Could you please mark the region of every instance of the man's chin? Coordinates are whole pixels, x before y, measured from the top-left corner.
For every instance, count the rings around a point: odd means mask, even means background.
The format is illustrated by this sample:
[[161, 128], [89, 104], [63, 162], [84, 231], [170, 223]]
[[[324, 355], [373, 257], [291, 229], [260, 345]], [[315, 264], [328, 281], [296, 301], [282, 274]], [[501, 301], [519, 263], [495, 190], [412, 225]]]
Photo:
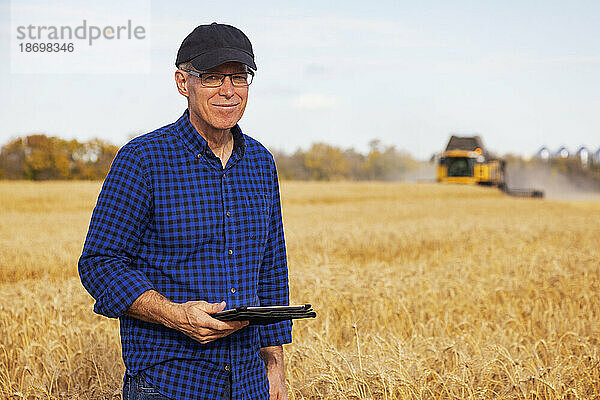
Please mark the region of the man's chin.
[[228, 118], [220, 119], [216, 121], [213, 121], [213, 126], [217, 129], [229, 129], [235, 126], [241, 118], [242, 117], [238, 118]]
[[214, 128], [221, 130], [231, 129], [233, 127], [237, 124], [237, 120], [236, 122], [232, 122], [228, 123], [220, 124], [213, 125]]
[[190, 120], [193, 125], [195, 121], [198, 125], [197, 128], [205, 127], [207, 129], [226, 130], [231, 128], [235, 126], [241, 118], [243, 116], [236, 113], [237, 114], [219, 115], [212, 112], [212, 115], [208, 115], [201, 113], [196, 113], [193, 118], [190, 114]]

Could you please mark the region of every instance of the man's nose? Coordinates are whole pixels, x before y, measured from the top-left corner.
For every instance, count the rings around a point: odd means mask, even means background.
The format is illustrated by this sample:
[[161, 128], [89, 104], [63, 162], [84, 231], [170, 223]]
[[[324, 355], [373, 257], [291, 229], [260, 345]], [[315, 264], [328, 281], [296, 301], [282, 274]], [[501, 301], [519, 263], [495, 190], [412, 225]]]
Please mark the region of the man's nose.
[[227, 98], [233, 97], [234, 93], [234, 87], [231, 80], [231, 76], [225, 76], [223, 83], [220, 87], [220, 89], [219, 94]]

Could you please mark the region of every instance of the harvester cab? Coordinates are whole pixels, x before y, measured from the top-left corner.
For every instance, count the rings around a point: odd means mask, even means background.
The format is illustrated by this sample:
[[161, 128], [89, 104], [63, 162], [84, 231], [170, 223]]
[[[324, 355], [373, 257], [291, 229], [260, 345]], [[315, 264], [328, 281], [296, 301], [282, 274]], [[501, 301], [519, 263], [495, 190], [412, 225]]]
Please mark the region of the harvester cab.
[[440, 156], [437, 168], [437, 180], [441, 182], [489, 185], [501, 187], [504, 183], [504, 161], [496, 157], [486, 150], [480, 137], [479, 136], [467, 137], [461, 137], [452, 135], [445, 150]]
[[444, 151], [438, 155], [437, 172], [437, 181], [445, 183], [472, 184], [495, 186], [506, 193], [513, 196], [542, 198], [544, 194], [541, 190], [527, 189], [509, 189], [506, 182], [505, 166], [505, 160], [487, 151], [480, 136], [472, 136], [464, 137], [452, 135]]

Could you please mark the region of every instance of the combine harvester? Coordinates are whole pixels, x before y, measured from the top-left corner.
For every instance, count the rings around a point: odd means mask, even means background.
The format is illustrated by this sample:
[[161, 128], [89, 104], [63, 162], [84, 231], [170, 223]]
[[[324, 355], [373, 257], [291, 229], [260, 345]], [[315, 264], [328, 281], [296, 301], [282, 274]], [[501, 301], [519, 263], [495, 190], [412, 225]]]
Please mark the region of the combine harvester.
[[495, 156], [486, 150], [480, 136], [462, 137], [452, 135], [444, 152], [438, 154], [437, 175], [437, 182], [464, 184], [476, 184], [490, 186], [495, 186], [510, 196], [524, 197], [543, 198], [545, 193], [541, 190], [508, 188], [505, 177], [505, 160]]

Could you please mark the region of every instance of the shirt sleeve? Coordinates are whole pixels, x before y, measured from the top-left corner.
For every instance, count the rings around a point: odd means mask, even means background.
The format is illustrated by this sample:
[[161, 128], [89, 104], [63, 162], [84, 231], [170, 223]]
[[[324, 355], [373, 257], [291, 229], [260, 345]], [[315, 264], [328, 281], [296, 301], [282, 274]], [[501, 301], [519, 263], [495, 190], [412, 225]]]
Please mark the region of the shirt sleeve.
[[[268, 238], [262, 261], [258, 293], [261, 306], [288, 305], [289, 301], [288, 273], [284, 235], [281, 211], [281, 205], [277, 172], [273, 161], [273, 180], [272, 184], [273, 190], [270, 217]], [[261, 347], [274, 346], [292, 342], [292, 321], [283, 321], [278, 323], [258, 327], [260, 332]]]
[[94, 311], [99, 314], [114, 318], [120, 317], [141, 294], [152, 288], [152, 284], [142, 272], [131, 267], [131, 262], [137, 253], [139, 244], [148, 223], [152, 202], [150, 184], [145, 174], [134, 146], [128, 143], [118, 153], [105, 180], [92, 216], [83, 251], [78, 263], [79, 274], [83, 285], [95, 300]]

